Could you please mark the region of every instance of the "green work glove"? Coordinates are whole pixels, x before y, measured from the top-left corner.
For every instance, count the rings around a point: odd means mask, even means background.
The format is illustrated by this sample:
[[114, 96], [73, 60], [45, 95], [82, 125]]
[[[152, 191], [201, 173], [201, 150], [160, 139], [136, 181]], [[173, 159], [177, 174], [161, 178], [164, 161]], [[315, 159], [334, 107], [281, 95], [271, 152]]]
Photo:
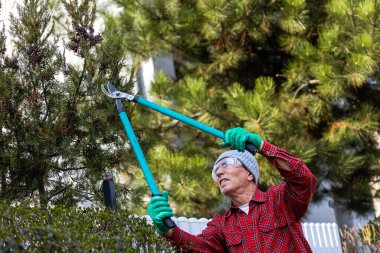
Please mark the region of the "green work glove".
[[251, 143], [258, 149], [260, 148], [262, 143], [262, 139], [259, 135], [251, 133], [244, 129], [240, 127], [236, 127], [228, 130], [225, 133], [225, 138], [223, 143], [222, 144], [223, 147], [231, 146], [232, 149], [236, 149], [239, 151], [243, 152], [245, 149], [246, 141], [250, 142]]
[[149, 215], [152, 219], [156, 229], [159, 234], [163, 234], [167, 232], [170, 228], [166, 226], [163, 222], [164, 217], [165, 218], [174, 216], [174, 215], [170, 206], [168, 202], [168, 193], [167, 191], [163, 191], [162, 196], [153, 196], [150, 201], [148, 205], [147, 210]]

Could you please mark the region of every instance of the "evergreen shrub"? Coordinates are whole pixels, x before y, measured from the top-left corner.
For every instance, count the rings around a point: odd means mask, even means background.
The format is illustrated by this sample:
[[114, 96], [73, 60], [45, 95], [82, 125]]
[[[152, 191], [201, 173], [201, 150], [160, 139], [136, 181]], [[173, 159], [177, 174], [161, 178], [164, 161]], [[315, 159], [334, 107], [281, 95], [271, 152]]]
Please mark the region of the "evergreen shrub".
[[115, 212], [107, 209], [93, 208], [68, 208], [61, 206], [44, 209], [37, 207], [32, 207], [24, 203], [14, 206], [3, 202], [0, 205], [0, 252], [164, 252], [173, 252], [173, 250], [164, 238], [159, 237], [151, 226], [147, 224], [145, 219], [132, 215], [126, 211], [119, 211]]

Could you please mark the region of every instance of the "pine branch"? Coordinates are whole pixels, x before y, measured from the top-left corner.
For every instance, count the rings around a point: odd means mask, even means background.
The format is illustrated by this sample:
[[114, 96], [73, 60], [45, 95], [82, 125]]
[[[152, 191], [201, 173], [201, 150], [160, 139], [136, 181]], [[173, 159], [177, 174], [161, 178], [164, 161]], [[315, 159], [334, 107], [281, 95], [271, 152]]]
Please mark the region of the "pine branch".
[[352, 30], [353, 36], [356, 36], [357, 32], [357, 24], [355, 8], [353, 5], [353, 2], [349, 1], [348, 2], [348, 3], [350, 11], [350, 16], [352, 24], [352, 28], [353, 28]]
[[72, 187], [72, 184], [69, 184], [53, 192], [49, 193], [49, 194], [46, 198], [47, 201], [51, 200], [51, 199], [60, 194], [61, 194]]
[[83, 170], [87, 168], [86, 166], [76, 167], [62, 168], [58, 166], [54, 166], [55, 169], [62, 172], [72, 171], [76, 171]]
[[375, 35], [378, 27], [377, 25], [378, 23], [378, 19], [376, 13], [377, 15], [378, 5], [377, 1], [374, 1], [374, 14], [370, 20], [372, 30], [371, 28], [371, 36], [373, 44], [376, 40], [377, 40]]

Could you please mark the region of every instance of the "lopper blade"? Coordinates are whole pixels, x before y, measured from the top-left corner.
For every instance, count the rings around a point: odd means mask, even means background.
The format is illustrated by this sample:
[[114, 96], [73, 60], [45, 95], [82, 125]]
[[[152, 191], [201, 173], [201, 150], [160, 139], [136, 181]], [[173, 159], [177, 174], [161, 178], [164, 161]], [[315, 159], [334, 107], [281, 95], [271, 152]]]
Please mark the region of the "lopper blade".
[[107, 88], [109, 92], [109, 93], [113, 93], [118, 91], [109, 81], [107, 84]]
[[115, 99], [116, 105], [117, 108], [119, 112], [121, 112], [125, 111], [124, 108], [123, 104], [121, 100], [123, 97], [123, 93], [119, 91], [109, 82], [108, 81], [107, 86], [108, 91], [107, 91], [102, 84], [101, 88], [104, 94], [108, 96]]

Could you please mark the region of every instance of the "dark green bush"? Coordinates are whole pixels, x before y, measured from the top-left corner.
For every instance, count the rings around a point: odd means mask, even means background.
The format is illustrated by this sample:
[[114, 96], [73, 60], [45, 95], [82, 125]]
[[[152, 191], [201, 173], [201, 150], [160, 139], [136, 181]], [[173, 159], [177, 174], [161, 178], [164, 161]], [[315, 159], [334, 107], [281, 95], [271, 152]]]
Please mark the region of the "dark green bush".
[[84, 208], [76, 209], [61, 207], [49, 208], [45, 210], [35, 207], [31, 207], [25, 204], [21, 204], [16, 206], [11, 206], [6, 203], [0, 203], [0, 252], [162, 252], [163, 250], [167, 252], [174, 252], [169, 244], [162, 238], [157, 235], [152, 227], [146, 223], [145, 219], [140, 218], [123, 211], [114, 212], [109, 210], [104, 210], [97, 208]]

